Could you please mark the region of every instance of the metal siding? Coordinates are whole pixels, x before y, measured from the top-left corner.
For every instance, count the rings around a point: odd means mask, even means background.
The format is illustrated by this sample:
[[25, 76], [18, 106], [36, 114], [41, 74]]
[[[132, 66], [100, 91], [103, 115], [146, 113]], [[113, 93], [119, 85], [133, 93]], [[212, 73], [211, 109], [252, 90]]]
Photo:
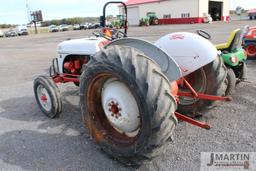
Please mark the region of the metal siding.
[[[129, 8], [135, 7], [139, 7], [139, 11], [133, 14], [131, 14], [133, 18], [137, 18], [138, 22], [136, 22], [137, 23], [139, 23], [139, 20], [140, 19], [146, 16], [147, 12], [156, 12], [158, 19], [162, 19], [164, 14], [165, 15], [171, 14], [171, 18], [173, 19], [177, 19], [181, 18], [181, 14], [184, 13], [190, 13], [190, 18], [202, 18], [204, 13], [208, 14], [208, 10], [209, 2], [208, 0], [164, 0], [166, 1], [148, 3], [136, 5], [130, 5]], [[229, 0], [213, 0], [215, 1], [219, 1], [223, 2], [223, 16], [229, 16]], [[134, 25], [135, 22], [133, 21], [130, 23], [129, 21], [129, 24]], [[128, 16], [128, 20], [130, 20], [129, 16]], [[128, 11], [128, 15], [131, 15], [129, 13]], [[137, 15], [139, 16], [134, 16]]]
[[128, 24], [131, 25], [139, 25], [140, 16], [139, 15], [139, 7], [128, 7]]

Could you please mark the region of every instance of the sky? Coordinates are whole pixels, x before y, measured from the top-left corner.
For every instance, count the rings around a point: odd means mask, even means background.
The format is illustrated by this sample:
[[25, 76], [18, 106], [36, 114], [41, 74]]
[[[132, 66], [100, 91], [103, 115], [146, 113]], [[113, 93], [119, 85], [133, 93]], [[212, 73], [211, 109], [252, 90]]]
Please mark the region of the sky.
[[[27, 11], [26, 2], [28, 2], [30, 11], [42, 10], [44, 20], [59, 19], [73, 17], [85, 17], [92, 16], [96, 17], [101, 15], [104, 4], [111, 0], [0, 0], [0, 24], [8, 23], [9, 24], [23, 24], [28, 22], [28, 15]], [[231, 4], [231, 9], [235, 9], [237, 6], [241, 6], [246, 9], [256, 8], [256, 0], [230, 0]], [[118, 9], [114, 6], [110, 6], [112, 7], [108, 8], [109, 14], [118, 14]]]

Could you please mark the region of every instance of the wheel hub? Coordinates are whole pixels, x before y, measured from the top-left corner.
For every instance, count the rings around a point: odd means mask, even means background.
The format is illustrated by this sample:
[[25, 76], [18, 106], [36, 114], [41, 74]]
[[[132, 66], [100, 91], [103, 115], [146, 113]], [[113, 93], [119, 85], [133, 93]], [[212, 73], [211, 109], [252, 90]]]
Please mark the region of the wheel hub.
[[45, 102], [47, 102], [47, 96], [43, 94], [42, 96], [41, 94], [41, 100]]
[[40, 104], [46, 111], [50, 111], [52, 107], [50, 96], [46, 89], [41, 85], [39, 87], [38, 85], [37, 92], [37, 96], [39, 99]]
[[116, 118], [117, 119], [122, 116], [121, 111], [123, 109], [120, 108], [118, 103], [113, 101], [112, 101], [108, 103], [110, 113], [111, 112], [112, 112], [111, 116]]
[[136, 101], [132, 94], [128, 88], [125, 84], [119, 81], [115, 80], [111, 79], [113, 80], [108, 80], [104, 85], [102, 91], [102, 103], [105, 114], [108, 120], [113, 127], [119, 132], [126, 134], [134, 134], [134, 132], [138, 132], [139, 127], [140, 123], [140, 118], [139, 109]]

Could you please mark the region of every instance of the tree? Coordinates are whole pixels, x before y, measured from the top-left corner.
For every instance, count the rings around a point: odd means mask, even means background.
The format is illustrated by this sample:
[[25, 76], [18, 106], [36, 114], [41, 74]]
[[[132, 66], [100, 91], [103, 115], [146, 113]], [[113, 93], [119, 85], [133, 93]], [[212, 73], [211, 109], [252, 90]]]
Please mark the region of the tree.
[[236, 9], [236, 11], [235, 11], [237, 15], [241, 15], [241, 13], [245, 11], [241, 6], [237, 6]]

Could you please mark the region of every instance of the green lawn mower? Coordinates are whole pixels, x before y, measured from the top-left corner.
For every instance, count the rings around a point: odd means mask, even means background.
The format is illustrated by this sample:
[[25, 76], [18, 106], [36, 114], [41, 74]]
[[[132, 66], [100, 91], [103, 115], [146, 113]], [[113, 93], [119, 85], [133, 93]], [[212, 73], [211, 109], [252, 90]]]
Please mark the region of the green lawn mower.
[[[245, 80], [247, 67], [245, 62], [247, 58], [247, 55], [245, 51], [241, 46], [242, 34], [243, 31], [241, 29], [237, 29], [233, 31], [232, 31], [227, 42], [220, 44], [215, 45], [217, 49], [221, 52], [221, 56], [227, 68], [228, 72], [227, 76], [228, 86], [226, 91], [226, 95], [231, 95], [234, 90], [236, 85], [242, 81]], [[198, 30], [197, 33], [201, 36], [207, 39], [211, 39], [211, 36], [206, 32], [202, 30]]]
[[111, 23], [114, 28], [119, 29], [123, 29], [125, 26], [125, 20], [126, 20], [124, 15], [117, 15], [117, 20], [115, 20]]

